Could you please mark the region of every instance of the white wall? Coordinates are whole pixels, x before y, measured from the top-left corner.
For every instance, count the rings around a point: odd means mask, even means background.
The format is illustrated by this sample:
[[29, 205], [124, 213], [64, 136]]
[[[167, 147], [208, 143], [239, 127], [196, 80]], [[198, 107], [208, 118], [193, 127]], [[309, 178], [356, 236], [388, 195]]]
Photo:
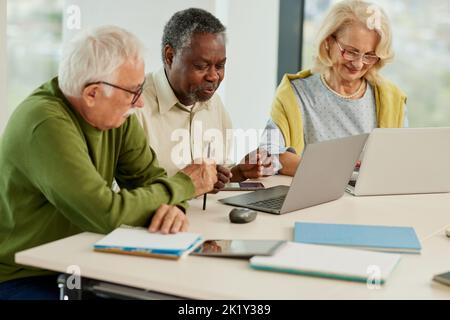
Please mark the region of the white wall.
[[[264, 128], [277, 84], [277, 77], [279, 4], [279, 0], [228, 0], [227, 17], [225, 23], [228, 29], [227, 64], [226, 70], [225, 97], [226, 106], [230, 113], [235, 128]], [[216, 2], [224, 2], [222, 0]]]
[[6, 57], [6, 13], [7, 13], [6, 6], [6, 0], [0, 0], [0, 133], [1, 135], [6, 124], [7, 120], [9, 116], [7, 110], [6, 82], [6, 78], [7, 72], [6, 68], [7, 64]]
[[[162, 65], [160, 50], [163, 27], [173, 13], [179, 10], [191, 7], [199, 7], [207, 10], [216, 15], [228, 29], [227, 58], [226, 75], [219, 92], [230, 114], [235, 128], [263, 128], [268, 117], [270, 105], [276, 88], [279, 0], [127, 0], [66, 0], [66, 8], [71, 5], [77, 5], [81, 10], [81, 24], [82, 28], [107, 24], [114, 24], [125, 28], [134, 33], [144, 42], [148, 49], [147, 64], [147, 71], [157, 69]], [[75, 31], [65, 28], [65, 39], [71, 38]]]
[[67, 10], [71, 5], [75, 5], [79, 7], [81, 11], [81, 29], [110, 24], [120, 26], [137, 35], [147, 48], [146, 67], [147, 71], [154, 70], [162, 65], [161, 58], [161, 39], [164, 26], [174, 12], [191, 7], [200, 7], [214, 13], [214, 1], [208, 0], [116, 0], [98, 0], [94, 1], [90, 0], [65, 0], [65, 18], [64, 39], [70, 39], [78, 30], [69, 30], [67, 27]]

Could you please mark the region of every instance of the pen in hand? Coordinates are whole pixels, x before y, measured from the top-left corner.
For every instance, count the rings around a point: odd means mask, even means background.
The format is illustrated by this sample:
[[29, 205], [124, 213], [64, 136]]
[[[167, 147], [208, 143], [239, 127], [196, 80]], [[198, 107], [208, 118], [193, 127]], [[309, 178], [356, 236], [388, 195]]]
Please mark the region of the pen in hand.
[[[204, 194], [203, 203], [203, 210], [206, 210], [206, 203], [207, 197], [207, 193]], [[209, 141], [208, 145], [207, 154], [207, 158], [211, 157], [210, 156], [211, 141], [210, 143]]]

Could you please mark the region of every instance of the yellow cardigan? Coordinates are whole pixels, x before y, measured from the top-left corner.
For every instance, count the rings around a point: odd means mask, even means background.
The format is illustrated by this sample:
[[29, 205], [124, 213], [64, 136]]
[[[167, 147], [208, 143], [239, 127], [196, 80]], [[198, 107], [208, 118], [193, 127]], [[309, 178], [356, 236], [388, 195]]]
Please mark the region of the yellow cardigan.
[[[292, 147], [296, 149], [297, 154], [302, 154], [304, 147], [304, 143], [303, 126], [301, 114], [295, 94], [292, 88], [291, 81], [297, 79], [306, 78], [312, 75], [311, 70], [306, 70], [295, 74], [286, 74], [283, 78], [276, 92], [275, 98], [272, 105], [271, 118], [280, 129], [284, 137], [286, 147]], [[393, 84], [385, 80], [380, 84], [375, 84], [371, 83], [374, 89], [376, 107], [377, 125], [380, 128], [396, 128], [403, 127], [404, 110], [406, 101], [406, 97], [404, 93]]]

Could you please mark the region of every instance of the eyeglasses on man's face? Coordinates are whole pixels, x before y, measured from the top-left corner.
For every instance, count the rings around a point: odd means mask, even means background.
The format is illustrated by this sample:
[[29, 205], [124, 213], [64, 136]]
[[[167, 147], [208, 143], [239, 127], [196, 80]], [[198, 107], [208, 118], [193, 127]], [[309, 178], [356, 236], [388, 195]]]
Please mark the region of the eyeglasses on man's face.
[[340, 51], [342, 56], [345, 60], [352, 61], [359, 60], [362, 56], [362, 60], [363, 64], [368, 65], [372, 65], [378, 62], [380, 59], [377, 55], [373, 54], [363, 54], [358, 51], [345, 48], [343, 48], [342, 44], [337, 40], [336, 36], [332, 36], [332, 37], [335, 41]]
[[118, 89], [122, 90], [129, 93], [133, 95], [133, 97], [131, 103], [133, 105], [135, 104], [142, 94], [145, 82], [145, 79], [144, 82], [140, 85], [136, 91], [129, 90], [125, 88], [119, 86], [103, 81], [94, 82], [86, 84], [85, 87], [85, 88], [91, 85], [98, 84], [108, 85], [109, 86]]

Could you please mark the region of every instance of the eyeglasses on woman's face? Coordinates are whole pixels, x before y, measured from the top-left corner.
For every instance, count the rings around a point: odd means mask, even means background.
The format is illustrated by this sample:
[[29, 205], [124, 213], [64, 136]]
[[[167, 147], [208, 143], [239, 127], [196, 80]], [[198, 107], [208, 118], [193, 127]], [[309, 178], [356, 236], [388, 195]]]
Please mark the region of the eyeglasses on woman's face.
[[372, 65], [378, 62], [380, 59], [377, 55], [368, 53], [363, 54], [356, 50], [352, 49], [346, 48], [346, 46], [342, 44], [338, 41], [336, 36], [332, 36], [337, 45], [342, 57], [346, 60], [350, 61], [354, 61], [362, 59], [363, 64], [368, 65]]

